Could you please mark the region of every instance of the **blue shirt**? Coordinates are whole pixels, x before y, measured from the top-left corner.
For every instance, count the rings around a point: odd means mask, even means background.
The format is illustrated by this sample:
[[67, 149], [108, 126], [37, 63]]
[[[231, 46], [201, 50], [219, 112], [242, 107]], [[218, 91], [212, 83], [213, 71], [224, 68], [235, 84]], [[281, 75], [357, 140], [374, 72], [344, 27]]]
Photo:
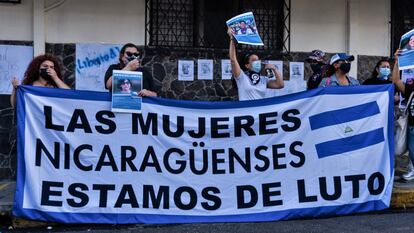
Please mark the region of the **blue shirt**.
[[[319, 87], [323, 87], [334, 86], [344, 86], [340, 84], [335, 74], [334, 74], [331, 76], [323, 79], [319, 85]], [[348, 78], [349, 86], [360, 85], [359, 81], [357, 79], [347, 76], [346, 75], [347, 80]]]

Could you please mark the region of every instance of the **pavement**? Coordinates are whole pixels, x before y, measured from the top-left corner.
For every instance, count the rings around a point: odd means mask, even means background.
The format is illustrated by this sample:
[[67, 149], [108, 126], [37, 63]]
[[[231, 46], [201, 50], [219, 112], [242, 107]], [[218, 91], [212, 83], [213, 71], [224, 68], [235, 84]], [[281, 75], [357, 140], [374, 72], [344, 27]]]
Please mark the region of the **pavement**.
[[[404, 155], [396, 157], [395, 162], [395, 171], [394, 186], [390, 206], [390, 210], [398, 210], [405, 209], [414, 208], [414, 180], [410, 181], [405, 181], [400, 178], [400, 175], [406, 172], [408, 161], [408, 154], [404, 154]], [[11, 216], [11, 212], [13, 203], [15, 187], [15, 181], [9, 180], [11, 181], [0, 181], [0, 224], [6, 224], [14, 228], [38, 227], [41, 226], [54, 225], [53, 223], [49, 223], [30, 221], [22, 219], [16, 219]]]

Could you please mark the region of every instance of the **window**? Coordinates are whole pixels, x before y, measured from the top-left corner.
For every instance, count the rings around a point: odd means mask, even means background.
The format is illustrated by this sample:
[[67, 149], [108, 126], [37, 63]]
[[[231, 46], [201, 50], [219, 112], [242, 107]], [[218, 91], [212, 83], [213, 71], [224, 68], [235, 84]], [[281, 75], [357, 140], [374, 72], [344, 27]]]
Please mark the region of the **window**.
[[414, 11], [411, 9], [414, 9], [414, 0], [392, 0], [391, 3], [391, 43], [392, 53], [398, 49], [400, 41], [401, 36], [405, 33], [413, 29], [414, 29]]
[[[254, 13], [259, 32], [265, 45], [266, 50], [289, 51], [290, 31], [290, 0], [146, 0], [146, 34], [145, 41], [147, 46], [151, 46], [175, 48], [205, 48], [226, 49], [228, 44], [226, 20], [238, 14], [250, 11]], [[256, 50], [264, 47], [255, 47]]]

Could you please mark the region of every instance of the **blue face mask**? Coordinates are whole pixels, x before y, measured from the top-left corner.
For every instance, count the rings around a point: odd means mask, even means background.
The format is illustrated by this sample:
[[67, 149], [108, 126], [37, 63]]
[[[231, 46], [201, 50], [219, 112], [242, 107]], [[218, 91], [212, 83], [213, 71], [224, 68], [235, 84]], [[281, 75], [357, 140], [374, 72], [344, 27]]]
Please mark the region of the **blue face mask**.
[[251, 64], [251, 69], [253, 72], [260, 73], [261, 69], [261, 61], [259, 60], [255, 60], [257, 61], [253, 61]]
[[391, 72], [390, 68], [380, 68], [379, 71], [379, 78], [383, 80], [388, 79], [388, 77], [391, 73]]

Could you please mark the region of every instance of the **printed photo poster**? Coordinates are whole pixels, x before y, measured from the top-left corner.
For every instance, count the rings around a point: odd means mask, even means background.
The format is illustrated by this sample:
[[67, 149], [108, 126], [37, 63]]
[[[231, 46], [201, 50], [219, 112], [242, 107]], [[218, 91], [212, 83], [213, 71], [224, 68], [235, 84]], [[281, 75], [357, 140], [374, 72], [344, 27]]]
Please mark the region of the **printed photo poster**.
[[112, 92], [112, 107], [111, 111], [116, 112], [134, 112], [138, 113], [142, 111], [141, 110], [142, 98], [138, 94], [142, 89], [142, 82], [143, 76], [142, 72], [130, 71], [114, 70], [112, 78], [113, 79]]
[[290, 81], [292, 81], [294, 79], [299, 79], [303, 81], [304, 79], [304, 63], [302, 62], [290, 62]]
[[13, 89], [12, 82], [13, 78], [17, 78], [20, 82], [23, 80], [24, 74], [29, 64], [33, 58], [33, 46], [11, 45], [0, 45], [0, 94], [11, 94]]
[[194, 61], [190, 60], [179, 60], [178, 63], [178, 80], [183, 81], [193, 81], [194, 79]]
[[[401, 79], [404, 84], [406, 83], [410, 84], [410, 85], [414, 83], [414, 69], [405, 69], [407, 70], [402, 70], [402, 72]], [[407, 107], [407, 103], [408, 99], [405, 99], [403, 95], [401, 93], [400, 96], [400, 102], [399, 106], [401, 109], [405, 109]]]
[[262, 46], [264, 45], [260, 36], [258, 32], [253, 13], [251, 12], [247, 12], [242, 14], [241, 14], [234, 17], [226, 21], [227, 26], [233, 29], [234, 33], [235, 33], [234, 37], [237, 41], [238, 43], [242, 44], [257, 45]]
[[231, 63], [229, 59], [222, 59], [221, 62], [221, 72], [222, 80], [231, 80], [232, 76], [232, 74]]
[[105, 88], [104, 77], [106, 71], [111, 64], [119, 63], [119, 53], [122, 45], [118, 44], [87, 43], [78, 44], [76, 46], [76, 70], [75, 74], [76, 82], [76, 89], [79, 90], [102, 91], [107, 91]]
[[[280, 73], [281, 77], [283, 77], [283, 61], [279, 60], [267, 60], [263, 62], [266, 64], [273, 64], [275, 66], [276, 70], [276, 71]], [[272, 89], [268, 88], [266, 91], [266, 96], [267, 98], [277, 96], [279, 96], [278, 92], [282, 91], [280, 90], [282, 89]]]
[[213, 80], [213, 60], [207, 59], [198, 59], [198, 63], [197, 67], [198, 73], [198, 79], [201, 80]]
[[414, 29], [406, 33], [401, 37], [400, 44], [401, 53], [398, 58], [399, 65], [399, 69], [401, 70], [410, 69], [414, 68]]

